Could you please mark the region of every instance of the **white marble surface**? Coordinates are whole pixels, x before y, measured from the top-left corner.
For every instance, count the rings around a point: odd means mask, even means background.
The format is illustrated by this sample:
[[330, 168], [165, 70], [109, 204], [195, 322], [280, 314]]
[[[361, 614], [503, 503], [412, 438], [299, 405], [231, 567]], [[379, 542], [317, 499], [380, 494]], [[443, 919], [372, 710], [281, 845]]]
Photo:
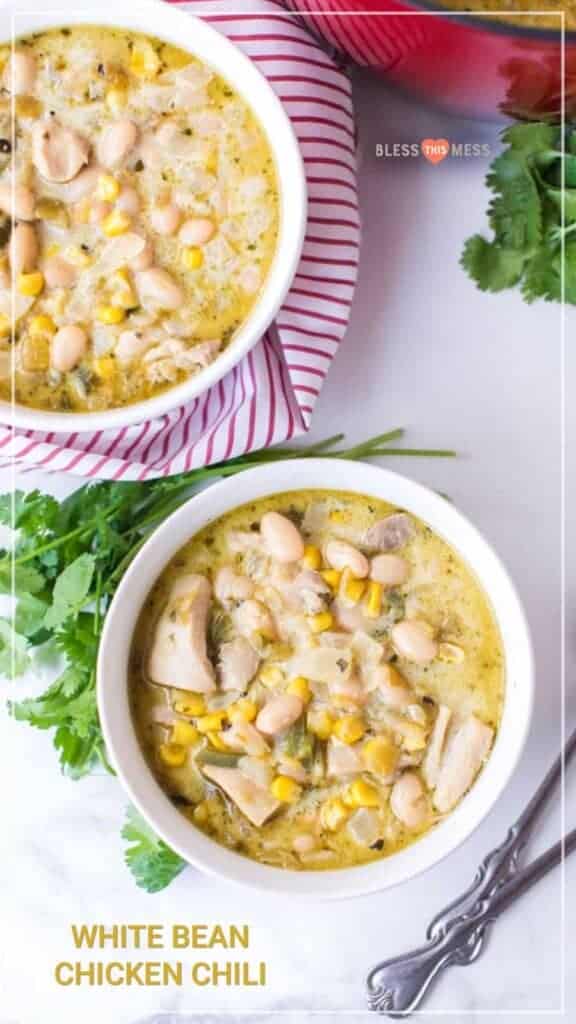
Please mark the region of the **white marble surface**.
[[[537, 710], [526, 753], [514, 780], [478, 832], [442, 865], [397, 890], [340, 904], [301, 904], [254, 894], [188, 871], [164, 893], [152, 898], [138, 891], [123, 867], [120, 829], [126, 800], [117, 781], [102, 774], [75, 784], [59, 776], [49, 737], [21, 725], [5, 722], [0, 752], [4, 783], [0, 893], [2, 946], [0, 1024], [181, 1022], [185, 1020], [308, 1020], [315, 1011], [329, 1020], [365, 1021], [363, 977], [373, 961], [419, 943], [430, 917], [466, 885], [482, 855], [502, 837], [560, 746], [560, 472], [561, 318], [558, 306], [525, 306], [517, 295], [485, 296], [476, 291], [457, 266], [462, 240], [482, 225], [487, 196], [483, 187], [484, 159], [452, 160], [434, 168], [420, 160], [375, 161], [375, 142], [417, 141], [426, 136], [495, 143], [494, 131], [486, 126], [449, 120], [387, 93], [379, 83], [359, 78], [356, 93], [363, 160], [361, 181], [364, 234], [361, 276], [349, 334], [330, 374], [317, 409], [313, 433], [316, 439], [344, 428], [351, 440], [404, 424], [414, 444], [455, 446], [461, 454], [456, 462], [398, 460], [394, 466], [447, 493], [478, 524], [508, 563], [526, 604], [537, 651]], [[70, 923], [79, 922], [247, 922], [252, 929], [251, 959], [269, 962], [269, 984], [263, 989], [57, 989], [50, 974], [53, 961], [71, 957]], [[531, 1019], [543, 1024], [556, 1020], [562, 1008], [563, 905], [569, 973], [565, 1004], [576, 1014], [574, 881], [576, 860], [565, 869], [573, 897], [563, 902], [560, 870], [545, 880], [498, 923], [486, 952], [475, 966], [449, 971], [426, 1004], [425, 1013], [466, 1024], [492, 1014], [506, 1020]], [[574, 680], [575, 573], [568, 578], [568, 656]], [[63, 495], [72, 482], [32, 473], [20, 478], [21, 487], [41, 486]], [[557, 839], [560, 826], [559, 799], [545, 821], [536, 849]], [[574, 823], [576, 785], [568, 784], [567, 803]], [[571, 356], [569, 398], [573, 399], [576, 364]], [[574, 325], [573, 310], [568, 316], [569, 335]]]

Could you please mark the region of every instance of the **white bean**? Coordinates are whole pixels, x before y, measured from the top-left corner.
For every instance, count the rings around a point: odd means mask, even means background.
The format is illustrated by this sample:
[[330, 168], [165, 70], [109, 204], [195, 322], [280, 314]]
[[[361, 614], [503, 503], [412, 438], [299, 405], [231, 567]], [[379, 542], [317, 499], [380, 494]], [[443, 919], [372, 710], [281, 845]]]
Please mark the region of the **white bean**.
[[136, 125], [129, 118], [124, 118], [113, 123], [104, 128], [99, 138], [97, 149], [98, 160], [106, 167], [111, 168], [118, 166], [123, 162], [135, 145], [138, 137], [138, 131]]
[[67, 184], [65, 189], [62, 194], [66, 201], [70, 203], [75, 203], [90, 196], [95, 190], [97, 186], [98, 179], [102, 173], [102, 169], [96, 165], [90, 165], [82, 170]]
[[36, 75], [36, 63], [34, 58], [31, 54], [21, 51], [16, 51], [10, 57], [5, 66], [3, 78], [3, 84], [6, 90], [14, 95], [31, 94], [34, 87]]
[[395, 586], [404, 583], [408, 575], [408, 565], [405, 559], [399, 556], [391, 554], [381, 554], [371, 558], [370, 578], [375, 581], [380, 583], [385, 586]]
[[112, 211], [112, 204], [104, 200], [94, 199], [90, 205], [90, 213], [89, 215], [91, 224], [100, 224]]
[[75, 283], [77, 278], [78, 272], [77, 268], [67, 262], [59, 256], [54, 256], [47, 259], [43, 268], [45, 283], [48, 288], [71, 288]]
[[393, 666], [386, 664], [375, 666], [370, 675], [371, 681], [376, 684], [384, 704], [388, 707], [401, 710], [406, 708], [415, 701], [414, 693]]
[[66, 183], [74, 179], [88, 163], [90, 154], [90, 143], [77, 132], [61, 124], [56, 119], [49, 119], [35, 124], [32, 130], [32, 157], [35, 168], [42, 177], [48, 181], [56, 183]]
[[269, 700], [262, 708], [258, 714], [255, 724], [257, 729], [267, 735], [275, 735], [285, 730], [299, 718], [303, 710], [303, 702], [297, 695], [284, 693]]
[[148, 270], [152, 265], [154, 261], [154, 250], [152, 244], [147, 240], [138, 255], [129, 260], [129, 266], [133, 271], [138, 272]]
[[69, 372], [78, 364], [86, 353], [88, 340], [86, 333], [83, 329], [75, 325], [68, 325], [57, 331], [52, 340], [51, 353], [51, 362], [54, 369], [63, 373]]
[[184, 293], [167, 271], [157, 267], [151, 267], [146, 270], [137, 273], [135, 278], [137, 290], [142, 303], [146, 307], [151, 305], [155, 307], [170, 310], [178, 309], [184, 303]]
[[357, 578], [362, 579], [368, 576], [370, 566], [368, 560], [364, 554], [347, 542], [338, 540], [328, 541], [325, 550], [325, 556], [326, 560], [332, 568], [341, 571], [348, 569]]
[[282, 563], [289, 563], [299, 560], [304, 555], [304, 543], [298, 530], [291, 520], [276, 512], [267, 512], [262, 518], [260, 526], [261, 534], [268, 551], [273, 558]]
[[120, 335], [114, 351], [118, 360], [123, 363], [128, 363], [144, 354], [146, 350], [153, 343], [151, 339], [147, 338], [143, 335], [133, 331], [123, 331]]
[[15, 185], [14, 190], [14, 195], [12, 195], [12, 186], [9, 182], [8, 184], [0, 184], [0, 210], [9, 216], [13, 217], [18, 220], [31, 221], [34, 219], [35, 204], [35, 196], [31, 189], [24, 186]]
[[298, 854], [311, 852], [317, 848], [317, 841], [313, 835], [309, 833], [303, 833], [296, 836], [295, 837], [292, 844], [293, 850]]
[[177, 230], [181, 221], [181, 210], [174, 204], [170, 203], [165, 205], [154, 208], [151, 213], [150, 218], [153, 229], [159, 234], [163, 236], [172, 236]]
[[12, 232], [9, 245], [9, 257], [11, 270], [14, 274], [25, 273], [35, 269], [39, 253], [39, 246], [36, 231], [32, 224], [23, 222], [16, 225]]
[[132, 217], [136, 217], [140, 210], [140, 197], [137, 190], [131, 187], [125, 186], [121, 190], [116, 203], [118, 209]]
[[216, 232], [216, 227], [213, 221], [207, 218], [192, 218], [184, 222], [180, 229], [179, 238], [182, 243], [187, 246], [201, 246], [209, 242]]
[[406, 619], [393, 626], [391, 632], [391, 637], [394, 648], [398, 655], [418, 664], [427, 664], [435, 658], [438, 652], [438, 643], [431, 634], [429, 626], [423, 621]]
[[390, 806], [393, 813], [408, 829], [415, 830], [423, 826], [429, 814], [428, 802], [422, 782], [417, 774], [406, 770], [393, 785], [390, 796]]

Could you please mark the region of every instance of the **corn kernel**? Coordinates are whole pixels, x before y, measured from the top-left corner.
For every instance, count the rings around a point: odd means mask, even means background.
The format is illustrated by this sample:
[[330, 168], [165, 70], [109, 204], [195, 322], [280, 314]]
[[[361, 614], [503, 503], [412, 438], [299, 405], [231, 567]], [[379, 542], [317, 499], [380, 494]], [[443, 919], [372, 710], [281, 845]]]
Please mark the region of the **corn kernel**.
[[196, 271], [201, 267], [204, 261], [204, 257], [201, 249], [197, 247], [188, 247], [183, 250], [182, 257], [182, 261], [185, 268], [190, 271]]
[[193, 813], [193, 818], [195, 823], [201, 826], [207, 824], [209, 817], [209, 810], [206, 802], [202, 801], [195, 806]]
[[189, 54], [179, 48], [169, 44], [164, 44], [161, 51], [162, 59], [167, 68], [175, 70], [181, 69], [191, 63], [191, 58]]
[[341, 585], [342, 596], [350, 604], [355, 605], [359, 603], [364, 593], [366, 585], [365, 580], [357, 579], [349, 570], [345, 570], [343, 574]]
[[311, 570], [318, 570], [322, 563], [322, 556], [320, 550], [315, 545], [307, 545], [304, 550], [303, 561], [306, 567]]
[[30, 335], [39, 337], [46, 336], [51, 336], [56, 333], [57, 328], [52, 318], [45, 315], [39, 315], [31, 318], [28, 328]]
[[95, 360], [94, 367], [96, 374], [102, 381], [107, 382], [111, 381], [115, 376], [117, 368], [116, 359], [112, 356], [103, 356]]
[[287, 776], [277, 775], [271, 784], [270, 789], [273, 796], [278, 800], [285, 803], [295, 803], [300, 797], [302, 790], [300, 785], [293, 779]]
[[382, 604], [383, 585], [375, 581], [371, 581], [368, 586], [368, 590], [364, 610], [365, 616], [375, 619], [380, 615]]
[[346, 520], [346, 514], [343, 510], [339, 509], [333, 509], [329, 514], [329, 518], [331, 522], [338, 524], [343, 524]]
[[194, 744], [198, 741], [200, 734], [194, 725], [186, 721], [176, 721], [173, 726], [170, 737], [171, 743], [186, 746], [190, 746]]
[[99, 199], [108, 202], [113, 202], [117, 199], [120, 192], [120, 184], [111, 174], [101, 174], [98, 178], [96, 194]]
[[311, 700], [311, 689], [308, 681], [305, 677], [299, 676], [291, 680], [291, 681], [287, 687], [287, 692], [298, 696], [305, 705]]
[[187, 755], [186, 748], [179, 744], [167, 743], [159, 746], [159, 755], [164, 764], [170, 767], [180, 767], [185, 763]]
[[184, 701], [178, 701], [174, 703], [174, 708], [177, 713], [190, 717], [194, 717], [205, 714], [206, 710], [206, 706], [204, 698], [201, 694], [190, 693]]
[[425, 727], [417, 723], [405, 721], [402, 726], [402, 730], [399, 735], [403, 749], [410, 753], [421, 751], [426, 747], [427, 739], [427, 731]]
[[198, 718], [196, 724], [201, 733], [207, 733], [216, 732], [221, 729], [223, 723], [227, 718], [227, 712], [223, 709], [218, 711], [212, 712]]
[[311, 732], [320, 740], [328, 740], [331, 735], [335, 721], [333, 717], [326, 711], [322, 710], [309, 712], [307, 718], [307, 729]]
[[323, 828], [330, 831], [335, 831], [342, 826], [349, 816], [349, 810], [344, 803], [339, 797], [333, 797], [326, 801], [322, 806], [320, 810], [320, 823]]
[[115, 237], [124, 233], [131, 227], [131, 219], [127, 214], [119, 210], [113, 210], [109, 215], [104, 218], [101, 225], [103, 233], [108, 237]]
[[102, 323], [110, 325], [121, 323], [125, 317], [125, 310], [120, 307], [111, 305], [101, 305], [96, 308], [96, 318]]
[[276, 665], [265, 665], [261, 670], [259, 674], [260, 681], [267, 687], [274, 687], [280, 685], [284, 680], [284, 674]]
[[372, 785], [362, 779], [356, 779], [348, 788], [344, 794], [343, 799], [347, 806], [355, 808], [366, 807], [378, 807], [380, 804], [380, 796], [378, 790]]
[[364, 745], [361, 752], [361, 757], [364, 765], [367, 770], [375, 774], [386, 776], [391, 775], [395, 770], [397, 766], [399, 758], [399, 750], [388, 737], [383, 736], [379, 736], [368, 740]]
[[277, 661], [284, 661], [289, 659], [293, 653], [293, 647], [289, 643], [283, 642], [277, 642], [270, 645], [266, 651], [268, 660]]
[[357, 716], [347, 716], [338, 719], [335, 723], [333, 729], [333, 734], [342, 742], [348, 744], [352, 744], [361, 739], [365, 732], [365, 726], [363, 720]]
[[111, 113], [117, 115], [124, 109], [127, 103], [127, 90], [124, 88], [113, 86], [106, 91], [105, 101], [107, 106]]
[[159, 72], [161, 65], [161, 61], [153, 47], [146, 42], [134, 47], [130, 59], [130, 69], [132, 73], [138, 77], [147, 78], [154, 78]]
[[333, 625], [333, 617], [331, 613], [327, 611], [308, 617], [308, 622], [311, 632], [315, 634], [329, 630]]
[[221, 752], [227, 752], [229, 749], [225, 743], [221, 732], [211, 731], [207, 735], [209, 741], [212, 747], [213, 748]]
[[7, 338], [10, 334], [10, 321], [9, 317], [4, 314], [0, 314], [0, 338]]
[[40, 294], [44, 286], [44, 275], [39, 271], [28, 273], [22, 273], [18, 275], [17, 283], [18, 291], [23, 295], [29, 297], [34, 297]]
[[340, 584], [342, 574], [340, 571], [332, 569], [322, 571], [321, 575], [324, 580], [333, 590], [337, 590]]
[[248, 699], [241, 699], [228, 707], [228, 718], [232, 723], [242, 721], [253, 722], [258, 713], [258, 707], [256, 703]]

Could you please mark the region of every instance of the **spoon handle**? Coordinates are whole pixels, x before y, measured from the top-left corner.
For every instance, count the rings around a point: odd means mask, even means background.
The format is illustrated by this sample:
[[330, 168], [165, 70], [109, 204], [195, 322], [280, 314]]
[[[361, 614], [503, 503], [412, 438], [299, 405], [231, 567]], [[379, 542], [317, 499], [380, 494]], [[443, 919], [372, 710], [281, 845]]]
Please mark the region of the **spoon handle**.
[[433, 940], [409, 953], [383, 962], [372, 969], [367, 979], [369, 1009], [397, 1018], [407, 1017], [418, 1007], [433, 982], [443, 970], [450, 966], [470, 964], [479, 956], [484, 946], [490, 925], [518, 898], [526, 892], [546, 874], [559, 864], [563, 856], [567, 856], [576, 850], [576, 828], [533, 861], [530, 865], [494, 890], [483, 906], [478, 906], [473, 913], [457, 916], [441, 937]]
[[563, 751], [554, 762], [525, 808], [507, 834], [503, 842], [483, 859], [468, 889], [434, 917], [426, 933], [427, 944], [407, 954], [382, 962], [372, 969], [367, 979], [369, 1005], [373, 1009], [399, 1016], [408, 1014], [418, 1005], [435, 977], [448, 965], [471, 963], [481, 953], [489, 924], [514, 900], [557, 864], [564, 847], [566, 855], [574, 850], [575, 835], [573, 831], [519, 874], [519, 858], [545, 805], [561, 778], [576, 749], [576, 728], [567, 740]]

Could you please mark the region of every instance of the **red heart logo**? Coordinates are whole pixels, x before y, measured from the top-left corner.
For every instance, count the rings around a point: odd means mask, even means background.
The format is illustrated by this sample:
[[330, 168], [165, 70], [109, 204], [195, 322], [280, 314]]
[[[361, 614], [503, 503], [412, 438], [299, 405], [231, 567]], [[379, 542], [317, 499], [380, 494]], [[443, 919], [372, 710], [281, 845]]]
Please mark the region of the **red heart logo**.
[[450, 144], [448, 140], [442, 138], [438, 139], [428, 138], [421, 141], [421, 150], [426, 159], [433, 164], [438, 164], [448, 156], [450, 151]]

